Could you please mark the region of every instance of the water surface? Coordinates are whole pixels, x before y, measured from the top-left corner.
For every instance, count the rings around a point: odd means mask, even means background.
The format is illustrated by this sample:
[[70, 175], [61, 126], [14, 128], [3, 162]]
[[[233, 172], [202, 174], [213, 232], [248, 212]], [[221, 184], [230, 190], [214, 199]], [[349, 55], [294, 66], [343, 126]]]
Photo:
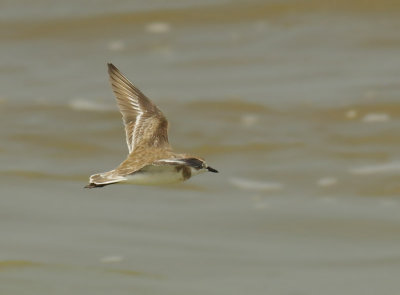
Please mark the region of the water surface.
[[[121, 1], [91, 3], [11, 1], [2, 3], [0, 13], [0, 52], [3, 58], [0, 62], [0, 175], [0, 294], [295, 294], [395, 294], [399, 287], [400, 257], [399, 177], [400, 173], [400, 113], [399, 4], [388, 0], [372, 3], [361, 1], [204, 1], [153, 1]], [[112, 62], [161, 108], [170, 121], [170, 141], [176, 149], [203, 156], [220, 174], [203, 174], [181, 185], [166, 187], [151, 187], [119, 185], [93, 190], [83, 190], [90, 174], [111, 169], [124, 159], [127, 152], [122, 125], [107, 78], [106, 62]]]

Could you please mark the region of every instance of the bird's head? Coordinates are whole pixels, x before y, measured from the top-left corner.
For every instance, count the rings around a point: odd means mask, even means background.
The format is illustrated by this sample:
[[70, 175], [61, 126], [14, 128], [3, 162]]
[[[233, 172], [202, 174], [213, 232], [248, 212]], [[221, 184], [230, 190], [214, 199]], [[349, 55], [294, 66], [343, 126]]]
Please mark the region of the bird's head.
[[199, 158], [192, 157], [190, 158], [185, 159], [185, 161], [189, 167], [190, 166], [195, 172], [199, 173], [208, 171], [210, 172], [217, 173], [219, 172], [215, 169], [207, 165], [205, 161], [203, 159]]

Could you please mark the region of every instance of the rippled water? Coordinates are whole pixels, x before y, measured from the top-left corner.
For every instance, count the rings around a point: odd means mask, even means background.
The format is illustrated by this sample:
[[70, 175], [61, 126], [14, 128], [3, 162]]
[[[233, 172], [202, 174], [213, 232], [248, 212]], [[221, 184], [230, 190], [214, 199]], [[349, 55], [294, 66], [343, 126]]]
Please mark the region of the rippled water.
[[[400, 272], [400, 219], [399, 215], [400, 175], [400, 63], [399, 54], [400, 5], [389, 0], [372, 3], [361, 1], [208, 1], [199, 3], [195, 1], [124, 1], [79, 3], [75, 1], [52, 2], [10, 1], [1, 4], [0, 15], [0, 77], [0, 183], [0, 294], [360, 294], [396, 294]], [[127, 150], [121, 120], [107, 79], [106, 62], [112, 62], [161, 108], [170, 121], [170, 142], [178, 150], [202, 156], [222, 173], [200, 175], [181, 185], [162, 187], [117, 185], [95, 190], [83, 190], [90, 174], [111, 169], [125, 158]]]

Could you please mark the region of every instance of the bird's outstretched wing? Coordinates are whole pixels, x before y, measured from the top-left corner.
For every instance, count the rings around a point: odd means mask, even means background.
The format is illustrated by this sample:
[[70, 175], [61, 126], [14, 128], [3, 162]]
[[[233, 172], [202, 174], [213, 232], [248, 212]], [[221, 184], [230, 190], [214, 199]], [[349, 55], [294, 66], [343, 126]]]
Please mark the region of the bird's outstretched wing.
[[113, 91], [115, 95], [118, 106], [122, 115], [126, 133], [126, 140], [130, 154], [138, 146], [158, 147], [169, 146], [168, 139], [168, 121], [159, 109], [116, 68], [113, 64], [109, 63], [108, 66], [108, 71]]

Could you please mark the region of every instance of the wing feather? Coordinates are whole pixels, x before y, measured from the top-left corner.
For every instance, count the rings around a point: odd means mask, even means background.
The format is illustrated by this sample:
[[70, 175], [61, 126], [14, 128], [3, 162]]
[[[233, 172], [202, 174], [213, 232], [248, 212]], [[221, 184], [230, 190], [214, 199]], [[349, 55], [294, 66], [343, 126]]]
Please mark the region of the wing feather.
[[122, 115], [125, 128], [127, 145], [130, 153], [139, 145], [153, 147], [169, 146], [168, 139], [168, 121], [159, 109], [112, 64], [108, 63], [108, 71], [113, 91], [114, 92], [119, 109]]

